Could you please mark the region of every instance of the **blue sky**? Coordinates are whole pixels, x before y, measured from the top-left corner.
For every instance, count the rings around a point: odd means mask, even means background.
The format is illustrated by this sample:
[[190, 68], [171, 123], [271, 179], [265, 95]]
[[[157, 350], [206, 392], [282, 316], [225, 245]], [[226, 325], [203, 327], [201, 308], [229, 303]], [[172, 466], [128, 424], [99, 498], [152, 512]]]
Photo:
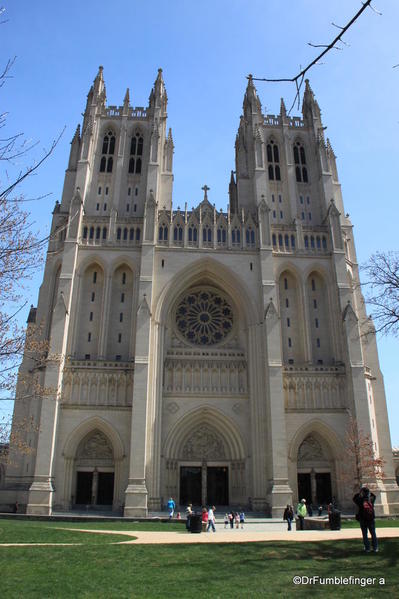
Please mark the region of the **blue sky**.
[[[261, 77], [290, 77], [312, 59], [316, 51], [306, 43], [328, 43], [338, 32], [330, 23], [344, 25], [360, 7], [360, 0], [206, 0], [199, 2], [178, 0], [143, 2], [120, 0], [51, 1], [5, 0], [7, 22], [0, 29], [3, 64], [9, 57], [17, 57], [10, 79], [1, 91], [2, 109], [9, 111], [8, 124], [10, 132], [22, 131], [27, 138], [39, 142], [31, 156], [37, 158], [65, 126], [66, 130], [55, 152], [36, 175], [27, 182], [23, 191], [29, 197], [50, 193], [48, 197], [29, 204], [34, 221], [43, 232], [48, 231], [51, 211], [56, 199], [60, 198], [71, 139], [84, 107], [87, 93], [100, 64], [104, 65], [108, 104], [121, 104], [127, 87], [131, 89], [131, 104], [145, 106], [158, 68], [162, 66], [169, 99], [168, 124], [172, 127], [175, 145], [174, 168], [174, 207], [197, 204], [202, 196], [201, 187], [206, 183], [210, 187], [209, 198], [219, 208], [227, 207], [229, 174], [234, 165], [234, 142], [248, 73]], [[344, 38], [351, 46], [328, 54], [322, 65], [312, 68], [309, 77], [322, 111], [324, 123], [337, 157], [345, 207], [353, 222], [359, 263], [363, 262], [376, 250], [397, 250], [396, 232], [399, 117], [396, 110], [399, 87], [399, 55], [398, 39], [399, 3], [395, 0], [374, 0], [374, 6], [383, 13], [380, 17], [368, 8]], [[399, 446], [399, 404], [396, 397], [399, 380], [399, 370], [396, 363], [397, 339], [385, 338], [379, 340], [380, 359], [385, 381], [393, 445]], [[295, 93], [291, 85], [258, 83], [257, 88], [265, 113], [278, 113], [281, 95], [289, 106]], [[26, 291], [28, 303], [36, 303], [41, 272]]]

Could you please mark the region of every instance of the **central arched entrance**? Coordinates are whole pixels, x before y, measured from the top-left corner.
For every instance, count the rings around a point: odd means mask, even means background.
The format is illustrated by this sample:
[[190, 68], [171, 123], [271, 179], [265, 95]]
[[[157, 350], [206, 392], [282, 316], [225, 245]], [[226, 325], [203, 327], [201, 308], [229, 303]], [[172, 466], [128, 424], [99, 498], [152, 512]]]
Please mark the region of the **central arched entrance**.
[[165, 494], [176, 498], [181, 506], [190, 503], [196, 506], [213, 504], [219, 506], [247, 503], [246, 491], [246, 468], [245, 453], [241, 437], [230, 419], [213, 409], [201, 409], [186, 416], [173, 427], [166, 440], [165, 447], [166, 465], [164, 486]]
[[[215, 428], [206, 424], [202, 424], [195, 429], [186, 441], [181, 453], [182, 462], [180, 466], [179, 475], [180, 479], [179, 484], [180, 493], [179, 504], [193, 503], [195, 505], [213, 504], [218, 505], [229, 505], [229, 470], [230, 462], [226, 460], [225, 443]], [[187, 460], [188, 465], [184, 464]]]

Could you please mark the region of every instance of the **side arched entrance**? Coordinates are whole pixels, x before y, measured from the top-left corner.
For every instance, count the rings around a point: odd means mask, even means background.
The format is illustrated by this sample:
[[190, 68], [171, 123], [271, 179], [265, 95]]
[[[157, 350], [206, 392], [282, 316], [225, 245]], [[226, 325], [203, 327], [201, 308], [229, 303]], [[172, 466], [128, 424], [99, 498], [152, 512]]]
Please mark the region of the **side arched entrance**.
[[112, 506], [114, 497], [114, 487], [115, 469], [113, 449], [111, 444], [105, 434], [98, 430], [94, 430], [85, 437], [79, 445], [76, 456], [75, 465], [75, 490], [72, 502], [74, 506], [83, 506], [88, 505], [102, 507]]
[[106, 421], [99, 417], [95, 417], [84, 422], [73, 432], [66, 444], [64, 452], [65, 468], [64, 497], [65, 506], [73, 508], [120, 510], [122, 504], [121, 493], [121, 464], [125, 455], [122, 442], [116, 430]]

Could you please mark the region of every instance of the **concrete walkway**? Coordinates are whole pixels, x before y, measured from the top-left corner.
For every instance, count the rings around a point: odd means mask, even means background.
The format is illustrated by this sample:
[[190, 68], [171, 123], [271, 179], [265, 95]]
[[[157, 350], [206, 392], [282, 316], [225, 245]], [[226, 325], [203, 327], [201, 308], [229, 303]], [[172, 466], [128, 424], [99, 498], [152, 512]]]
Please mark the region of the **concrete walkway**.
[[[75, 531], [98, 534], [115, 534], [137, 538], [120, 542], [117, 544], [181, 544], [204, 543], [236, 543], [259, 542], [294, 541], [299, 542], [332, 541], [348, 539], [362, 539], [361, 529], [343, 529], [339, 531], [280, 531], [276, 531], [232, 530], [217, 527], [216, 533], [211, 532], [198, 534], [192, 534], [185, 531], [156, 532], [142, 531], [116, 531], [73, 529]], [[399, 528], [377, 528], [377, 535], [380, 539], [387, 538], [399, 537]]]

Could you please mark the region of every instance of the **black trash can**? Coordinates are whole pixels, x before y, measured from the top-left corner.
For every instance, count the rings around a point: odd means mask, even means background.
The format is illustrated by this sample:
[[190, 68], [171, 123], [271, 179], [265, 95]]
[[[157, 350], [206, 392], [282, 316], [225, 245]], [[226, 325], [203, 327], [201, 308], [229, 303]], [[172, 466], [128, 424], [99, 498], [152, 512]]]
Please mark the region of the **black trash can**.
[[202, 514], [192, 514], [190, 520], [190, 532], [193, 533], [201, 533], [202, 531]]
[[340, 530], [341, 528], [341, 512], [335, 509], [330, 513], [329, 518], [330, 529], [333, 530]]

